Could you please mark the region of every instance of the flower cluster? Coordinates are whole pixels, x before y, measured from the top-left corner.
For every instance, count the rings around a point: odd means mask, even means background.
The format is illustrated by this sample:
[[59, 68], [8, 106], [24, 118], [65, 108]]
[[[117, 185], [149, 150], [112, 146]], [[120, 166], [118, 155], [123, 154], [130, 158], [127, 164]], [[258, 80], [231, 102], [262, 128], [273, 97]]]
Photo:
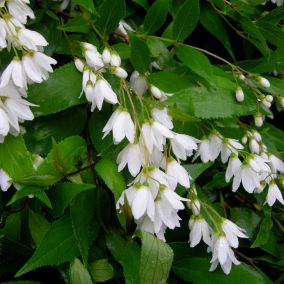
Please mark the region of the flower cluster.
[[27, 85], [33, 83], [40, 83], [48, 79], [48, 73], [52, 71], [51, 64], [56, 64], [55, 60], [42, 53], [44, 47], [48, 44], [44, 37], [37, 32], [30, 30], [25, 27], [28, 18], [33, 19], [35, 18], [33, 11], [28, 5], [30, 1], [16, 0], [11, 1], [1, 1], [0, 8], [0, 49], [6, 48], [10, 51], [14, 51], [14, 58], [2, 72], [0, 80], [0, 144], [4, 141], [5, 136], [9, 133], [17, 136], [20, 132], [19, 122], [27, 120], [32, 120], [34, 117], [30, 109], [31, 104], [23, 98], [27, 98]]

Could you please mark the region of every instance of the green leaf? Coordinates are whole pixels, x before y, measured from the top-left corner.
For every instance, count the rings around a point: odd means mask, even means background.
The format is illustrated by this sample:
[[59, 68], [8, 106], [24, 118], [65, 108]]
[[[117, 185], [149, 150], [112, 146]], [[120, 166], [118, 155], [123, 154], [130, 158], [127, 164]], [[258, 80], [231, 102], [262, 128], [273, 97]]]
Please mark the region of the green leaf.
[[53, 210], [52, 212], [55, 217], [62, 215], [67, 207], [77, 195], [81, 193], [95, 188], [95, 185], [91, 184], [84, 184], [64, 183], [59, 183], [54, 186], [50, 192], [50, 198], [52, 202]]
[[144, 74], [149, 68], [151, 61], [150, 55], [150, 51], [145, 41], [142, 40], [136, 37], [136, 36], [132, 34], [130, 35], [131, 45], [131, 51], [130, 58], [131, 62], [134, 67], [140, 74]]
[[19, 280], [21, 281], [16, 281], [2, 282], [2, 284], [42, 284], [39, 282], [35, 281], [23, 280]]
[[56, 141], [60, 141], [70, 136], [76, 135], [80, 135], [84, 129], [87, 116], [87, 110], [77, 106], [78, 107], [73, 107], [55, 114], [51, 114], [43, 117], [38, 117], [31, 122], [25, 125], [27, 132], [24, 136], [26, 143], [27, 147], [31, 152], [40, 154], [42, 156], [46, 156], [51, 149], [52, 145], [52, 139], [53, 137]]
[[39, 187], [31, 186], [23, 186], [15, 193], [11, 199], [7, 204], [8, 205], [10, 205], [21, 199], [30, 195], [32, 195], [42, 201], [46, 206], [50, 208], [52, 207], [50, 201], [43, 188]]
[[218, 13], [215, 12], [211, 5], [207, 4], [203, 4], [201, 9], [200, 20], [200, 21], [204, 27], [220, 41], [234, 60], [235, 60], [234, 54], [232, 48], [227, 32], [226, 28], [225, 28], [222, 20]]
[[95, 9], [94, 4], [92, 0], [73, 0], [73, 2], [79, 5], [87, 10], [91, 13], [94, 13]]
[[159, 29], [162, 26], [166, 19], [169, 7], [169, 0], [156, 0], [147, 12], [144, 22], [144, 31], [149, 34], [153, 33]]
[[76, 69], [73, 63], [69, 63], [55, 70], [50, 76], [48, 80], [40, 84], [34, 84], [29, 86], [29, 101], [40, 106], [34, 110], [36, 116], [49, 114], [58, 112], [67, 108], [73, 106], [86, 102], [83, 95], [80, 99], [82, 76]]
[[90, 236], [91, 226], [93, 220], [95, 207], [94, 205], [95, 201], [95, 190], [88, 190], [90, 191], [82, 192], [76, 196], [72, 202], [70, 208], [70, 212], [74, 233], [84, 264], [87, 265], [88, 261], [88, 252], [90, 240]]
[[119, 22], [125, 15], [125, 11], [126, 9], [124, 0], [115, 0], [117, 1], [109, 0], [105, 0], [98, 9], [98, 12], [100, 16], [97, 20], [96, 25], [97, 28], [103, 36], [106, 36], [115, 30], [118, 26]]
[[142, 231], [142, 247], [141, 252], [140, 275], [140, 282], [143, 283], [155, 284], [156, 283], [167, 283], [167, 280], [172, 263], [173, 259], [173, 252], [169, 245], [150, 234]]
[[174, 18], [173, 23], [173, 29], [172, 34], [173, 38], [177, 40], [178, 41], [182, 41], [189, 36], [196, 26], [198, 22], [199, 18], [199, 0], [186, 0], [183, 5], [179, 8]]
[[71, 32], [84, 33], [88, 33], [89, 29], [89, 24], [83, 19], [81, 15], [78, 15], [78, 16], [71, 19], [67, 21], [68, 22], [61, 26], [58, 26], [57, 28], [66, 32]]
[[44, 217], [30, 210], [29, 213], [29, 227], [31, 235], [35, 243], [36, 247], [38, 247], [41, 241], [45, 235], [49, 230], [51, 225], [50, 224]]
[[112, 266], [108, 261], [107, 259], [101, 259], [89, 264], [89, 270], [95, 282], [104, 282], [109, 280], [113, 278], [114, 274], [114, 271]]
[[16, 278], [28, 272], [40, 267], [48, 265], [57, 265], [71, 260], [75, 257], [79, 255], [79, 251], [76, 245], [76, 241], [74, 236], [70, 218], [65, 217], [53, 223], [50, 229], [46, 234], [42, 240], [39, 246], [35, 252], [26, 264], [16, 273]]
[[5, 138], [5, 142], [0, 144], [0, 168], [4, 170], [13, 180], [18, 178], [18, 177], [32, 174], [34, 171], [32, 164], [31, 156], [26, 147], [22, 136], [15, 137], [10, 135]]
[[210, 61], [208, 59], [204, 54], [197, 50], [189, 46], [178, 46], [176, 49], [176, 54], [179, 59], [190, 69], [197, 74], [204, 78], [209, 82], [212, 82], [213, 73]]
[[243, 263], [237, 266], [233, 264], [230, 274], [226, 275], [219, 269], [213, 272], [209, 272], [210, 262], [210, 258], [204, 257], [191, 257], [189, 258], [184, 258], [181, 262], [177, 261], [174, 265], [173, 270], [175, 274], [176, 274], [185, 281], [194, 283], [199, 284], [211, 284], [215, 283], [222, 284], [228, 284], [226, 283], [236, 284], [240, 283], [244, 281], [245, 278], [245, 284], [257, 284], [270, 283], [272, 282], [267, 282], [267, 278], [258, 272], [248, 265]]
[[[151, 73], [149, 77], [150, 83], [156, 86], [160, 89], [164, 91], [170, 93], [174, 93], [188, 88], [193, 84], [190, 78], [184, 75], [182, 75], [167, 71], [163, 71], [159, 72]], [[175, 81], [175, 84], [171, 83]]]
[[126, 186], [124, 179], [121, 173], [118, 172], [117, 165], [113, 162], [109, 160], [103, 159], [102, 159], [95, 165], [95, 169], [97, 173], [102, 179], [110, 190], [111, 190], [114, 195], [115, 199], [116, 203], [124, 190], [125, 190]]
[[195, 180], [214, 163], [210, 162], [208, 163], [202, 163], [183, 165], [183, 166], [188, 172], [192, 178], [194, 180]]
[[53, 180], [51, 179], [52, 184], [61, 179], [66, 175], [75, 170], [76, 170], [75, 165], [80, 159], [80, 158], [86, 154], [86, 146], [85, 142], [83, 138], [78, 136], [70, 136], [58, 144], [54, 144], [54, 146], [52, 150], [47, 156], [38, 169], [36, 173], [39, 176], [44, 176], [46, 175], [55, 177]]
[[106, 234], [107, 239], [106, 243], [108, 248], [112, 254], [115, 259], [122, 265], [126, 284], [139, 283], [139, 278], [140, 256], [140, 250], [137, 244], [131, 238], [125, 239], [116, 232], [114, 231], [109, 231], [107, 235]]
[[145, 9], [146, 10], [147, 10], [149, 5], [148, 4], [148, 0], [133, 0], [131, 1], [139, 5]]
[[71, 284], [93, 284], [91, 277], [88, 271], [78, 258], [75, 258], [73, 262], [71, 262], [70, 267], [70, 278]]

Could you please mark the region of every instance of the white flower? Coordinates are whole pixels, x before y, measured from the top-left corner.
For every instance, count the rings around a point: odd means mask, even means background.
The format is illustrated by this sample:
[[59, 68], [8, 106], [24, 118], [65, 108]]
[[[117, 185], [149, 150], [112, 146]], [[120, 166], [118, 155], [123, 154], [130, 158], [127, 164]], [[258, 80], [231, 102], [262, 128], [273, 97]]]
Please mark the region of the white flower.
[[263, 115], [261, 113], [257, 113], [254, 117], [254, 120], [255, 124], [257, 127], [261, 127], [263, 125], [264, 119]]
[[27, 86], [27, 81], [26, 76], [22, 63], [18, 58], [14, 58], [6, 68], [2, 74], [1, 77], [0, 89], [1, 88], [8, 85], [11, 80], [12, 80], [15, 85], [21, 88], [26, 88]]
[[109, 48], [107, 47], [105, 47], [103, 51], [102, 56], [103, 61], [105, 64], [109, 64], [111, 60], [111, 52]]
[[282, 173], [284, 172], [284, 162], [274, 155], [273, 154], [269, 154], [268, 157], [269, 163], [271, 168], [274, 173], [278, 171]]
[[126, 137], [130, 143], [134, 143], [135, 131], [135, 126], [128, 111], [117, 109], [112, 115], [103, 129], [104, 134], [103, 138], [111, 132], [112, 130], [113, 134], [114, 143], [117, 144], [119, 143]]
[[0, 19], [0, 48], [5, 48], [7, 46], [6, 37], [5, 21], [1, 18]]
[[167, 171], [166, 171], [168, 175], [174, 177], [178, 183], [185, 187], [185, 188], [189, 188], [190, 186], [190, 181], [191, 177], [190, 176], [184, 167], [181, 166], [178, 162], [173, 159], [169, 159], [167, 163]]
[[97, 48], [93, 45], [89, 43], [84, 42], [80, 44], [82, 45], [84, 51], [84, 55], [86, 59], [86, 61], [88, 65], [96, 70], [100, 69], [100, 68], [104, 67], [104, 62], [103, 62], [101, 54], [97, 51]]
[[223, 142], [221, 138], [218, 133], [211, 133], [209, 137], [209, 143], [210, 141], [209, 148], [211, 157], [211, 161], [214, 161], [219, 155], [220, 154]]
[[43, 36], [39, 33], [35, 31], [29, 30], [25, 28], [19, 30], [18, 35], [19, 43], [24, 47], [27, 49], [36, 51], [39, 50], [39, 47], [47, 46], [48, 44], [48, 43]]
[[50, 57], [40, 52], [34, 52], [32, 55], [28, 54], [24, 55], [22, 59], [22, 63], [27, 77], [31, 82], [41, 83], [43, 81], [48, 79], [48, 72], [52, 73], [53, 71], [51, 65], [56, 65], [57, 61]]
[[[97, 80], [97, 76], [96, 75], [91, 69], [82, 67], [84, 68], [83, 74], [82, 85], [82, 91], [83, 89], [86, 93], [87, 86], [89, 89], [90, 92], [90, 86], [92, 90], [92, 92], [94, 91], [94, 87]], [[89, 93], [87, 98], [89, 102], [92, 102], [92, 95], [93, 94]], [[78, 66], [79, 68], [81, 67], [79, 66]]]
[[253, 139], [250, 139], [249, 143], [249, 147], [252, 153], [254, 153], [259, 154], [260, 150], [260, 146], [258, 142], [257, 143], [256, 139], [252, 138]]
[[96, 82], [94, 87], [91, 91], [89, 95], [86, 94], [88, 101], [92, 103], [91, 110], [92, 111], [97, 107], [100, 111], [102, 108], [103, 102], [104, 100], [108, 102], [109, 103], [114, 104], [118, 103], [117, 97], [110, 85], [105, 79], [101, 78]]
[[157, 121], [165, 126], [169, 129], [172, 129], [173, 127], [172, 119], [171, 116], [168, 115], [168, 111], [167, 108], [160, 109], [156, 108], [153, 108], [151, 112], [151, 114], [154, 120]]
[[235, 97], [236, 95], [236, 100], [239, 102], [243, 102], [244, 100], [244, 93], [241, 87], [239, 85], [236, 90]]
[[230, 246], [228, 240], [223, 236], [219, 236], [214, 235], [212, 241], [212, 247], [213, 255], [211, 260], [211, 264], [210, 271], [211, 271], [215, 270], [219, 262], [221, 266], [221, 267], [225, 274], [229, 274], [233, 262], [235, 265], [239, 265], [240, 263], [236, 258], [233, 251]]
[[140, 75], [136, 70], [131, 74], [130, 79], [130, 84], [132, 88], [136, 91], [138, 95], [143, 95], [145, 92], [147, 88], [147, 83], [145, 77]]
[[128, 200], [134, 218], [137, 219], [141, 218], [146, 212], [146, 214], [153, 222], [155, 214], [155, 209], [154, 200], [150, 190], [149, 186], [145, 185], [137, 185], [137, 184], [132, 187], [134, 191], [136, 191], [133, 195], [133, 200]]
[[166, 127], [160, 123], [156, 121], [152, 122], [147, 122], [142, 125], [141, 133], [140, 138], [141, 143], [145, 144], [150, 154], [153, 152], [154, 146], [158, 148], [157, 149], [161, 151], [163, 150], [163, 146], [166, 142], [166, 138], [172, 138], [174, 137], [172, 132]]
[[234, 154], [232, 154], [229, 160], [229, 162], [226, 170], [225, 179], [227, 183], [229, 182], [232, 177], [233, 176], [239, 171], [242, 163], [241, 162], [238, 157]]
[[159, 188], [160, 192], [161, 201], [164, 202], [169, 203], [167, 204], [173, 208], [171, 209], [180, 210], [181, 210], [185, 208], [184, 204], [180, 201], [188, 201], [188, 199], [183, 198], [179, 196], [176, 192], [166, 186], [162, 185], [161, 184]]
[[195, 217], [194, 215], [190, 218], [189, 223], [190, 234], [189, 237], [190, 247], [195, 247], [201, 240], [202, 239], [209, 247], [211, 244], [211, 229], [206, 221], [201, 217], [199, 216]]
[[278, 6], [284, 5], [283, 4], [283, 0], [272, 0], [270, 1]]
[[203, 138], [200, 143], [197, 151], [194, 157], [194, 160], [198, 157], [200, 156], [200, 158], [202, 161], [202, 162], [206, 163], [210, 161], [213, 161], [213, 159], [211, 155], [210, 148], [210, 142], [208, 138]]
[[127, 165], [128, 165], [128, 169], [131, 175], [135, 176], [139, 173], [140, 169], [143, 164], [143, 153], [142, 153], [140, 145], [137, 143], [133, 144], [128, 144], [118, 155], [117, 159], [118, 167], [118, 171], [120, 171]]
[[11, 181], [10, 183], [11, 178], [8, 175], [4, 170], [0, 169], [0, 187], [2, 191], [7, 191], [11, 185]]
[[78, 71], [83, 72], [84, 70], [84, 66], [85, 66], [84, 62], [80, 59], [79, 58], [75, 58], [74, 61], [76, 67]]
[[117, 53], [113, 52], [111, 54], [110, 65], [112, 66], [119, 67], [121, 64], [121, 59], [120, 57]]
[[26, 4], [30, 2], [29, 1], [21, 0], [10, 0], [6, 2], [6, 4], [7, 6], [10, 14], [16, 19], [23, 24], [26, 24], [28, 16], [30, 19], [34, 19], [35, 17], [33, 10]]
[[128, 24], [123, 20], [122, 19], [119, 23], [119, 25], [115, 32], [123, 36], [128, 39], [127, 30], [130, 31], [134, 32], [132, 31], [134, 31], [130, 25]]
[[0, 143], [2, 143], [4, 139], [4, 137], [8, 135], [10, 127], [9, 124], [9, 120], [8, 115], [0, 106]]
[[238, 151], [244, 148], [242, 144], [241, 144], [235, 139], [230, 139], [224, 138], [221, 147], [221, 159], [223, 163], [226, 163], [230, 155], [233, 153], [237, 155]]
[[268, 193], [266, 197], [266, 201], [270, 207], [271, 206], [276, 202], [277, 199], [283, 206], [284, 204], [284, 200], [280, 190], [277, 185], [273, 180], [272, 182], [270, 182], [268, 190]]
[[221, 226], [222, 226], [222, 229], [225, 234], [227, 240], [231, 247], [236, 248], [237, 248], [239, 244], [238, 237], [243, 238], [247, 238], [247, 236], [245, 234], [245, 230], [241, 228], [229, 220], [228, 219], [224, 219], [224, 220]]
[[180, 134], [174, 133], [174, 137], [171, 139], [170, 139], [172, 150], [177, 159], [186, 160], [189, 155], [190, 157], [193, 153], [193, 150], [197, 150], [197, 143], [200, 142], [199, 140], [191, 136], [186, 135], [184, 134]]

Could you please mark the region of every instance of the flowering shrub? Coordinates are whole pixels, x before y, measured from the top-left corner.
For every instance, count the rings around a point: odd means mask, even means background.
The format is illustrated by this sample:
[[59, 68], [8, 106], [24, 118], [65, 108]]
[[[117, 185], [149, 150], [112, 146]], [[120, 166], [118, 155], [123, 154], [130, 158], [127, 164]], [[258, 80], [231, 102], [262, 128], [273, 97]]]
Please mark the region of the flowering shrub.
[[284, 132], [280, 129], [284, 98], [283, 1], [247, 0], [178, 0], [95, 0], [48, 1], [0, 0], [0, 43], [1, 53], [0, 108], [0, 278], [3, 283], [93, 283], [97, 282], [134, 283], [237, 283], [245, 279], [246, 283], [282, 283], [284, 268], [284, 201], [281, 191], [284, 185]]

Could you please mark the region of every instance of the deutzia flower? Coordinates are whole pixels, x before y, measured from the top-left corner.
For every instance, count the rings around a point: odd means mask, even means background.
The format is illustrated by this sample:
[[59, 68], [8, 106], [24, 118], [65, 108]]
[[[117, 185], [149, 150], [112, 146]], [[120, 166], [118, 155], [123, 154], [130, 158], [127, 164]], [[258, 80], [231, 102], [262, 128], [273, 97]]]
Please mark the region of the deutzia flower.
[[129, 140], [130, 144], [134, 142], [135, 132], [135, 126], [128, 111], [119, 109], [117, 109], [112, 115], [103, 129], [104, 134], [103, 138], [107, 135], [112, 131], [113, 133], [113, 137], [115, 145], [116, 144], [120, 143], [125, 137]]
[[92, 103], [91, 110], [92, 112], [97, 107], [100, 111], [102, 108], [103, 102], [104, 100], [112, 104], [117, 104], [118, 102], [117, 96], [112, 89], [110, 85], [105, 79], [101, 78], [96, 81], [94, 88], [93, 86], [88, 94], [86, 92], [86, 97], [88, 101]]
[[174, 95], [171, 93], [167, 93], [161, 90], [157, 87], [153, 85], [151, 85], [150, 88], [150, 90], [152, 94], [155, 98], [160, 99], [162, 101], [166, 100], [167, 98], [168, 97]]
[[274, 174], [275, 173], [278, 171], [282, 173], [284, 172], [284, 162], [274, 155], [273, 154], [269, 154], [268, 157], [269, 164], [271, 168], [271, 170]]
[[130, 84], [134, 91], [136, 91], [138, 95], [143, 95], [145, 92], [147, 88], [147, 83], [145, 77], [140, 75], [138, 72], [138, 71], [135, 70], [131, 75], [130, 78]]
[[284, 200], [280, 190], [276, 183], [273, 181], [269, 183], [268, 193], [266, 197], [266, 202], [267, 202], [269, 206], [273, 206], [277, 199], [283, 206], [284, 204]]
[[27, 0], [10, 0], [6, 3], [10, 14], [16, 19], [23, 24], [26, 24], [28, 16], [30, 19], [34, 19], [35, 17], [35, 16], [32, 10], [32, 9], [26, 4], [30, 2]]
[[2, 191], [7, 191], [11, 185], [11, 181], [10, 183], [11, 178], [8, 175], [4, 170], [0, 169], [0, 187]]
[[221, 147], [221, 160], [224, 164], [225, 163], [227, 162], [229, 157], [231, 154], [232, 153], [237, 154], [238, 152], [238, 150], [242, 150], [244, 148], [243, 145], [239, 143], [236, 139], [230, 139], [224, 138]]
[[172, 118], [168, 115], [168, 111], [167, 108], [161, 109], [154, 108], [153, 110], [152, 108], [151, 114], [154, 120], [162, 124], [168, 128], [168, 129], [172, 129], [173, 127]]
[[211, 157], [210, 146], [210, 142], [208, 138], [203, 138], [200, 143], [196, 153], [194, 157], [194, 160], [198, 157], [200, 156], [201, 161], [205, 163], [206, 163], [213, 160], [212, 155]]
[[270, 87], [270, 83], [268, 79], [267, 79], [263, 77], [259, 76], [256, 78], [259, 83], [264, 87], [269, 88]]
[[233, 176], [239, 171], [242, 164], [237, 155], [233, 154], [232, 154], [229, 160], [229, 162], [226, 170], [225, 179], [227, 183], [228, 183]]
[[183, 167], [176, 161], [172, 158], [167, 161], [167, 171], [166, 171], [168, 175], [174, 177], [176, 181], [177, 182], [186, 188], [189, 188], [190, 186], [190, 181], [191, 177], [190, 176], [184, 167]]
[[103, 62], [101, 54], [100, 54], [95, 46], [89, 43], [84, 42], [80, 44], [82, 45], [84, 51], [84, 55], [86, 59], [86, 61], [88, 65], [96, 70], [100, 69], [100, 68], [104, 67], [104, 62]]
[[204, 243], [206, 243], [209, 247], [211, 244], [211, 229], [206, 221], [200, 216], [196, 216], [192, 215], [189, 221], [189, 225], [190, 233], [189, 237], [190, 247], [194, 247], [198, 244], [200, 243], [201, 239], [203, 239]]
[[143, 154], [141, 150], [141, 147], [138, 142], [133, 144], [128, 144], [118, 155], [117, 159], [118, 167], [118, 171], [120, 171], [127, 165], [128, 165], [128, 169], [131, 175], [134, 177], [139, 173], [140, 169], [143, 164]]
[[130, 25], [123, 20], [122, 19], [119, 23], [119, 25], [116, 30], [115, 32], [118, 34], [122, 35], [123, 36], [127, 39], [128, 39], [127, 29], [129, 31], [135, 32], [134, 31]]
[[225, 236], [218, 236], [214, 234], [213, 233], [212, 244], [211, 248], [213, 252], [212, 260], [211, 258], [211, 264], [210, 271], [214, 271], [217, 267], [218, 264], [220, 264], [222, 269], [223, 270], [225, 274], [229, 274], [233, 262], [235, 265], [239, 265], [240, 263], [236, 258], [233, 251], [230, 246], [228, 241]]
[[224, 219], [223, 223], [221, 225], [222, 229], [225, 234], [227, 240], [231, 247], [236, 248], [238, 247], [239, 243], [238, 238], [247, 238], [247, 237], [244, 232], [246, 231], [227, 219]]
[[236, 99], [238, 102], [243, 102], [244, 100], [244, 93], [241, 87], [239, 86], [238, 86], [235, 93]]
[[197, 150], [198, 146], [197, 145], [200, 141], [197, 139], [193, 137], [188, 135], [182, 134], [173, 133], [174, 135], [175, 136], [171, 139], [170, 139], [172, 150], [177, 159], [186, 160], [189, 155], [190, 157], [193, 153], [193, 150]]
[[159, 150], [161, 151], [163, 150], [163, 146], [166, 142], [166, 138], [172, 138], [174, 137], [172, 132], [166, 127], [160, 123], [156, 121], [152, 121], [154, 122], [147, 122], [142, 125], [141, 134], [140, 138], [141, 142], [145, 144], [150, 154], [153, 152], [154, 146]]
[[48, 45], [48, 43], [43, 36], [39, 33], [35, 31], [30, 30], [23, 28], [19, 30], [18, 35], [18, 39], [20, 44], [27, 49], [37, 51], [42, 47]]
[[5, 136], [7, 136], [9, 132], [10, 128], [9, 123], [9, 119], [7, 114], [0, 106], [0, 142], [1, 144], [4, 140]]

